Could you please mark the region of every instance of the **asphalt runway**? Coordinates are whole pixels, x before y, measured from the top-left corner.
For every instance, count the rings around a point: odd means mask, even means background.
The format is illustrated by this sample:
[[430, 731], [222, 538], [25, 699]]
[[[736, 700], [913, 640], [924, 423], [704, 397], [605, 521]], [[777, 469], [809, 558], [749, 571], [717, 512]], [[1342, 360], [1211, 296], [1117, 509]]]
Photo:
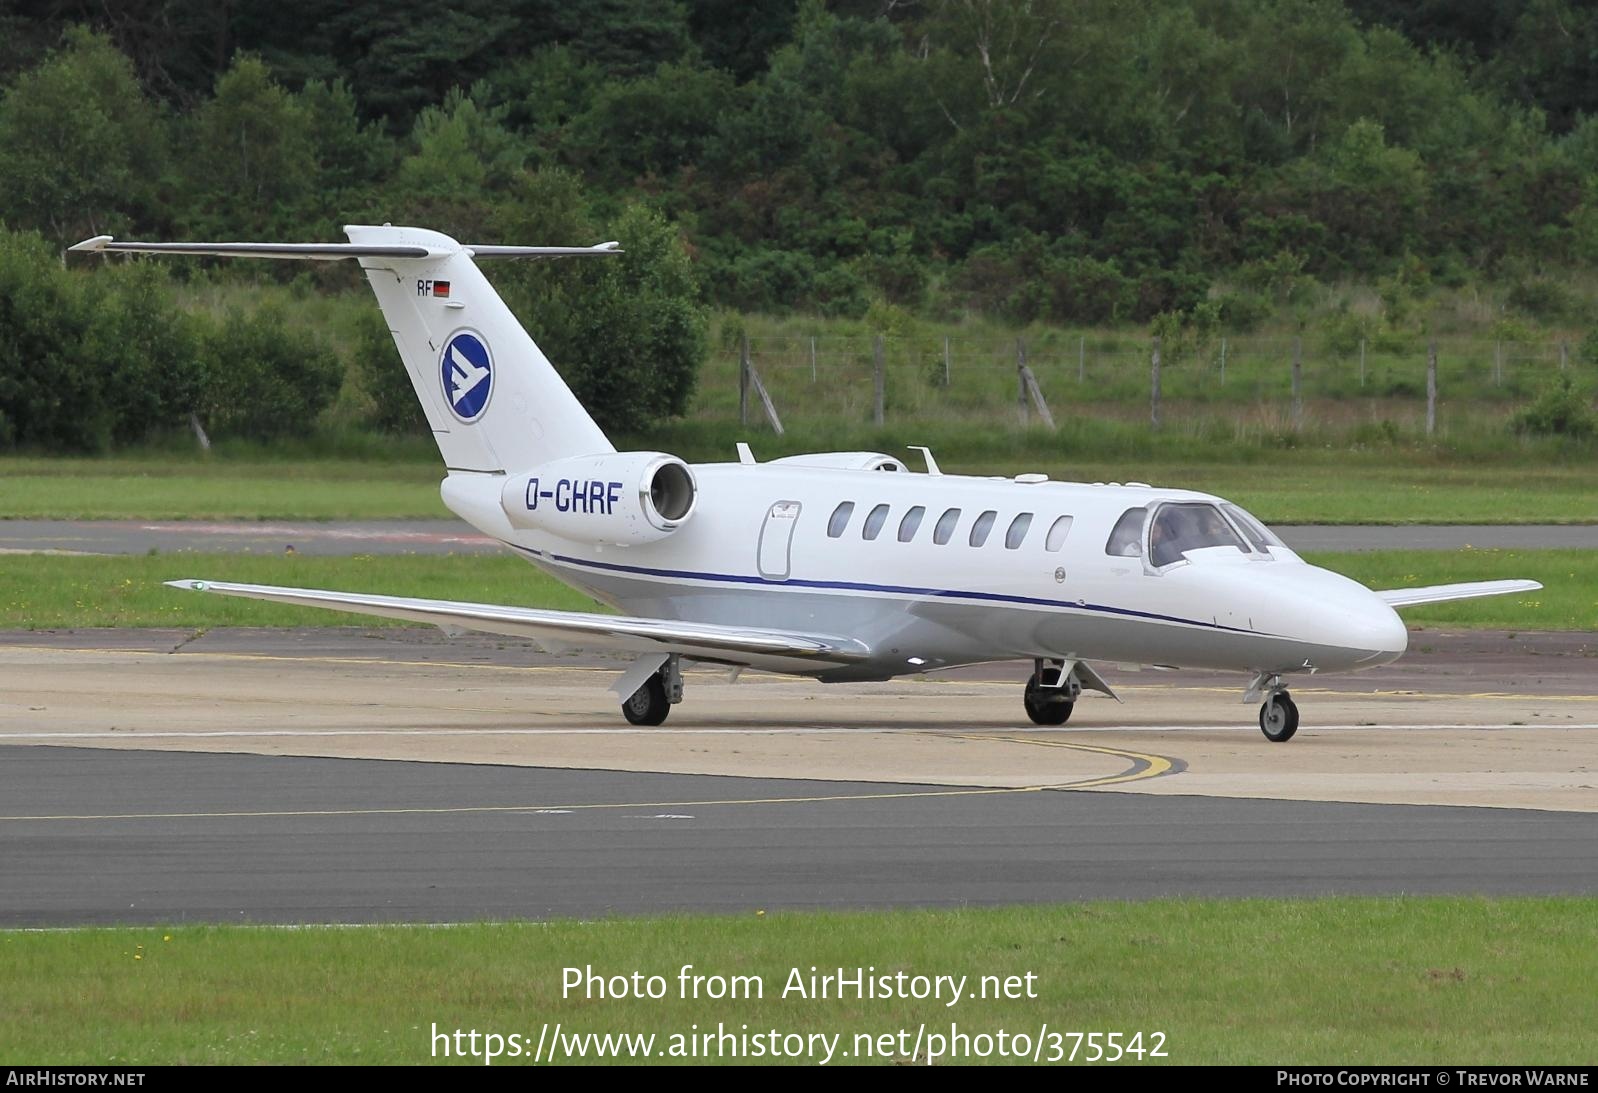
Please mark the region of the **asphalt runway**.
[[[334, 555], [377, 553], [482, 553], [503, 550], [495, 541], [456, 520], [334, 522], [76, 521], [0, 520], [0, 550], [119, 554], [175, 551], [283, 553], [292, 548], [295, 553]], [[1451, 550], [1471, 546], [1480, 549], [1598, 548], [1598, 526], [1584, 525], [1462, 526], [1284, 526], [1276, 529], [1288, 544], [1298, 550], [1339, 552], [1387, 549]]]
[[12, 746], [0, 750], [0, 925], [439, 922], [665, 912], [976, 905], [1175, 896], [1308, 896], [1339, 893], [1587, 894], [1598, 890], [1598, 815], [1515, 810], [1148, 797], [1033, 789], [1005, 790], [379, 761]]
[[1428, 633], [1424, 650], [1380, 671], [1310, 680], [1294, 689], [1306, 721], [1290, 745], [1265, 743], [1239, 699], [1243, 681], [1217, 674], [1106, 671], [1127, 704], [1087, 698], [1064, 729], [1030, 727], [1019, 710], [1024, 664], [990, 664], [924, 678], [846, 687], [693, 668], [685, 701], [659, 729], [626, 726], [606, 688], [620, 666], [611, 660], [544, 655], [524, 642], [481, 636], [446, 640], [432, 630], [311, 629], [0, 632], [0, 926], [55, 926], [98, 923], [435, 921], [822, 907], [947, 906], [1170, 896], [1305, 896], [1333, 893], [1598, 893], [1598, 695], [1592, 691], [1594, 646], [1586, 634]]

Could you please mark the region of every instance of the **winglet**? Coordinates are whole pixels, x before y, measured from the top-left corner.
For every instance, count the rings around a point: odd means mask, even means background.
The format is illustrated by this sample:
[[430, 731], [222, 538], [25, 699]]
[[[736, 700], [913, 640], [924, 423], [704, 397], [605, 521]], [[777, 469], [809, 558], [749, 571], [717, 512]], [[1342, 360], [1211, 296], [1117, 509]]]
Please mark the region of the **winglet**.
[[110, 235], [99, 235], [73, 245], [67, 249], [76, 252], [96, 252], [104, 250], [107, 244], [111, 243], [114, 237]]

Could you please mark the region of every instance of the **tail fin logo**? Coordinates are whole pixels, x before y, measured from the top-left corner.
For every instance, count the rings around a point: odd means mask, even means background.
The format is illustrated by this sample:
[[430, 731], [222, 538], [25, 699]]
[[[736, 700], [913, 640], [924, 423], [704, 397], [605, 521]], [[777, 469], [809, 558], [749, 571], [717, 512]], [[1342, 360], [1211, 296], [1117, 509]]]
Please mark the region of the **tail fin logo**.
[[488, 347], [477, 334], [461, 330], [448, 339], [441, 357], [440, 374], [444, 394], [454, 416], [464, 423], [470, 424], [480, 418], [487, 408], [493, 385], [492, 362]]

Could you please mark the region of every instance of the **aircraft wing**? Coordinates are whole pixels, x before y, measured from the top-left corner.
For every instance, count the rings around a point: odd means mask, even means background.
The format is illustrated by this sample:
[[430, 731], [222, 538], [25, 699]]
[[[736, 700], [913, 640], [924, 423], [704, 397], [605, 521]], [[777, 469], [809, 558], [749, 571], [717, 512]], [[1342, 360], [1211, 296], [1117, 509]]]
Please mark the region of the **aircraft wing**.
[[323, 590], [185, 579], [166, 582], [169, 587], [399, 619], [445, 627], [522, 637], [546, 644], [631, 653], [678, 653], [691, 658], [737, 665], [771, 665], [777, 661], [792, 670], [794, 661], [822, 668], [867, 660], [870, 647], [851, 638], [758, 628], [391, 596], [348, 593]]
[[1528, 580], [1496, 580], [1491, 581], [1458, 583], [1402, 589], [1380, 590], [1376, 593], [1391, 606], [1395, 608], [1538, 590], [1543, 587], [1539, 582]]

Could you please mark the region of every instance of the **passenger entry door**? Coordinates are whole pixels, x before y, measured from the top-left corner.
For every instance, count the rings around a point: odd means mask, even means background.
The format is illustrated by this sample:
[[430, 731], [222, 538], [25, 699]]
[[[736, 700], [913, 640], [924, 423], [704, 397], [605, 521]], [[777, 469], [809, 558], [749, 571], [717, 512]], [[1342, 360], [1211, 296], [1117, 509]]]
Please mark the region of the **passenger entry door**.
[[791, 551], [793, 538], [801, 508], [800, 501], [778, 501], [769, 509], [762, 526], [758, 546], [758, 569], [761, 576], [769, 580], [779, 581], [788, 579], [791, 571]]

